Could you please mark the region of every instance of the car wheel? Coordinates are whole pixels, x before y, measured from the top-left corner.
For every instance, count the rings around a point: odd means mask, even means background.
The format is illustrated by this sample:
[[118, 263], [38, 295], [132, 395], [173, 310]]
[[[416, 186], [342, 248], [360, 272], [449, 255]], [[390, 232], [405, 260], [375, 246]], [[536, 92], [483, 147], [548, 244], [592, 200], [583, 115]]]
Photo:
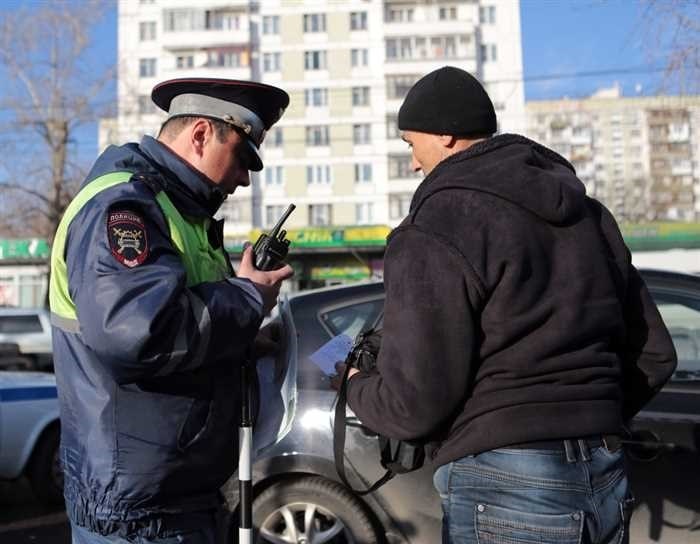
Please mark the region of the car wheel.
[[273, 484], [257, 496], [253, 503], [253, 522], [256, 529], [255, 543], [259, 544], [268, 543], [312, 544], [332, 543], [355, 544], [371, 544], [379, 542], [372, 520], [359, 500], [337, 483], [318, 477], [304, 477], [283, 480]]
[[40, 502], [45, 505], [55, 505], [63, 502], [63, 474], [60, 463], [59, 454], [60, 430], [59, 425], [52, 425], [42, 435], [34, 450], [27, 470], [27, 474], [33, 491]]

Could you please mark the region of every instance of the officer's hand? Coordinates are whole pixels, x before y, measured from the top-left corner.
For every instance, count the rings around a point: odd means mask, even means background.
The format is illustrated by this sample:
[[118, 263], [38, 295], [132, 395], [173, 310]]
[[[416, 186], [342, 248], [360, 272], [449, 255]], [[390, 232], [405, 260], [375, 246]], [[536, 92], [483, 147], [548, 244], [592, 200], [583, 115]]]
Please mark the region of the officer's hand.
[[260, 271], [255, 268], [252, 246], [248, 245], [243, 252], [241, 261], [237, 275], [238, 277], [250, 279], [260, 293], [263, 300], [263, 310], [265, 315], [269, 314], [276, 304], [282, 281], [289, 278], [293, 275], [293, 270], [288, 264], [276, 270], [268, 271]]

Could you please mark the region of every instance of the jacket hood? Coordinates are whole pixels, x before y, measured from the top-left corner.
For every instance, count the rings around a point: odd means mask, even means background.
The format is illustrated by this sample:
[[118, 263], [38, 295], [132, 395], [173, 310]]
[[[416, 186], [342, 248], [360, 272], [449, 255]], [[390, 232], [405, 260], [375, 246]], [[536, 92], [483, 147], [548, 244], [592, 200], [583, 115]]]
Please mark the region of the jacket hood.
[[127, 171], [155, 175], [164, 182], [164, 190], [182, 212], [197, 217], [209, 217], [214, 215], [228, 196], [202, 174], [181, 159], [168, 148], [152, 137], [145, 136], [140, 144], [132, 143], [120, 146], [110, 146], [100, 155], [86, 179], [84, 185], [102, 175], [116, 171]]
[[518, 135], [504, 134], [480, 142], [461, 152], [449, 157], [439, 164], [424, 180], [415, 193], [411, 206], [411, 211], [417, 210], [425, 199], [436, 192], [448, 189], [463, 189], [487, 193], [501, 198], [528, 210], [545, 221], [554, 224], [564, 224], [578, 217], [584, 208], [586, 196], [584, 185], [576, 176], [573, 166], [565, 159], [555, 152], [533, 141]]

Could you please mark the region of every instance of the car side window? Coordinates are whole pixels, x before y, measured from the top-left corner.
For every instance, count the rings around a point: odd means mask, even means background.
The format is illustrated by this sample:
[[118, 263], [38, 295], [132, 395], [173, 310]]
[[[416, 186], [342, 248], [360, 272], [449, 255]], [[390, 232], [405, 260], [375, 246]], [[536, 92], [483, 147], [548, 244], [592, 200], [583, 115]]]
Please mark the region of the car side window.
[[382, 312], [383, 306], [383, 299], [379, 299], [350, 305], [324, 312], [320, 315], [320, 319], [333, 336], [344, 334], [354, 339], [361, 332], [367, 330], [375, 325]]
[[0, 333], [11, 333], [15, 334], [28, 333], [41, 333], [43, 330], [38, 316], [34, 315], [23, 315], [19, 316], [0, 316]]
[[679, 295], [652, 293], [660, 313], [671, 335], [677, 353], [678, 361], [677, 369], [672, 377], [672, 381], [700, 381], [700, 300], [690, 298]]

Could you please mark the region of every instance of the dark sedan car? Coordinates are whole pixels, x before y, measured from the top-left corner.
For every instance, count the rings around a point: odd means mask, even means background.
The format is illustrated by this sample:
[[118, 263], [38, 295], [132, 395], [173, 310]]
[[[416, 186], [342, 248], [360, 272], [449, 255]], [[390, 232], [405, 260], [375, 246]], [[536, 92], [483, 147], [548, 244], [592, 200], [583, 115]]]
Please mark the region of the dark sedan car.
[[[384, 296], [383, 283], [367, 283], [302, 292], [290, 298], [290, 307], [297, 333], [297, 351], [285, 356], [298, 358], [298, 394], [295, 420], [284, 439], [258, 456], [254, 466], [255, 493], [254, 522], [258, 530], [256, 541], [278, 543], [371, 542], [432, 543], [440, 541], [440, 505], [432, 484], [432, 469], [428, 467], [395, 478], [376, 492], [362, 497], [352, 494], [339, 483], [333, 460], [332, 441], [332, 417], [336, 393], [329, 387], [329, 379], [308, 357], [337, 334], [352, 336], [381, 322]], [[632, 542], [669, 541], [669, 536], [685, 543], [700, 526], [700, 341], [700, 277], [666, 272], [644, 271], [643, 275], [671, 333], [678, 353], [679, 365], [671, 381], [634, 421], [627, 442], [637, 506], [632, 529]], [[348, 433], [345, 454], [350, 481], [357, 488], [363, 488], [383, 474], [379, 459], [376, 436], [348, 412]], [[237, 496], [233, 478], [225, 491], [230, 504], [235, 506]]]

